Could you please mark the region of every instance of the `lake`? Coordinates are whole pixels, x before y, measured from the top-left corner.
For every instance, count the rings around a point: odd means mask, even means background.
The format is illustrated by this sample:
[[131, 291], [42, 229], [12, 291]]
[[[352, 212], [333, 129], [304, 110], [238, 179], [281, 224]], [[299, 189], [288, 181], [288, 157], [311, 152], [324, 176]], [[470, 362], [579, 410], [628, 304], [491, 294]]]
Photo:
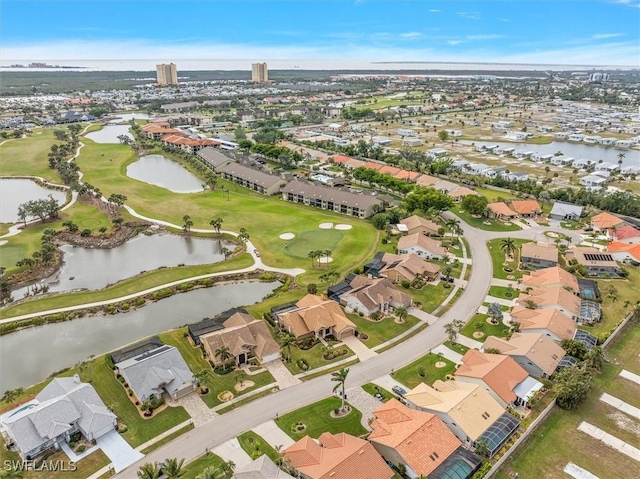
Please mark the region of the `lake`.
[[29, 179], [9, 178], [0, 178], [0, 223], [14, 223], [19, 221], [17, 213], [19, 205], [32, 200], [45, 199], [50, 195], [59, 202], [61, 206], [66, 202], [66, 193], [62, 191], [50, 189], [39, 185], [34, 181]]
[[201, 180], [180, 164], [162, 155], [153, 154], [144, 156], [135, 162], [128, 165], [126, 171], [127, 176], [131, 178], [164, 188], [177, 193], [190, 193], [201, 192], [203, 189]]
[[[235, 246], [216, 239], [193, 238], [166, 234], [146, 235], [142, 234], [113, 249], [94, 249], [65, 245], [60, 247], [64, 254], [62, 266], [58, 273], [44, 280], [44, 284], [49, 285], [49, 292], [60, 292], [80, 289], [97, 290], [124, 279], [135, 276], [144, 271], [150, 271], [163, 267], [169, 267], [181, 265], [195, 265], [216, 263], [225, 260], [221, 248], [225, 246], [232, 250]], [[14, 299], [22, 299], [28, 288], [26, 286], [12, 291]]]
[[211, 317], [230, 308], [249, 305], [260, 301], [279, 286], [280, 282], [239, 282], [178, 294], [131, 312], [110, 315], [78, 318], [71, 321], [30, 328], [0, 337], [0, 362], [2, 369], [0, 376], [0, 391], [28, 386], [43, 380], [56, 371], [72, 366], [92, 355], [99, 355], [155, 334], [188, 324], [195, 323], [206, 317]]
[[129, 133], [130, 125], [126, 124], [124, 125], [106, 125], [100, 130], [86, 134], [85, 137], [97, 143], [106, 144], [119, 144], [120, 140], [116, 137], [123, 135], [127, 135], [130, 139], [134, 139], [133, 135]]

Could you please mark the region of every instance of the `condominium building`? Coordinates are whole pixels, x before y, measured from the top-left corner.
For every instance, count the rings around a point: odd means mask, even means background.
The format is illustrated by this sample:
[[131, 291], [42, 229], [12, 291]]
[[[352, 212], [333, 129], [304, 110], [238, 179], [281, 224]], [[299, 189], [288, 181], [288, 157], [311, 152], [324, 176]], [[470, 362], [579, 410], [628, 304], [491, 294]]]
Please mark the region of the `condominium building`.
[[264, 63], [256, 63], [252, 64], [252, 82], [262, 83], [266, 83], [269, 81], [268, 76], [268, 70], [267, 63], [263, 62]]
[[176, 66], [173, 62], [168, 64], [160, 64], [156, 65], [157, 81], [157, 85], [159, 86], [178, 85], [177, 71]]

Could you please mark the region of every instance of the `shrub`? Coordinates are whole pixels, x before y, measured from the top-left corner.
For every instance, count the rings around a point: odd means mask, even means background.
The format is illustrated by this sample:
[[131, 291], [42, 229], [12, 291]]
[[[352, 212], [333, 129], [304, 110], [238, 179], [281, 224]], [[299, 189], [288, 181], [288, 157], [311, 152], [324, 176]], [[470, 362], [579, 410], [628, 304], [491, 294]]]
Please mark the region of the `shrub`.
[[91, 235], [91, 230], [87, 228], [85, 230], [84, 228], [80, 234], [83, 237], [87, 237]]
[[86, 447], [83, 443], [76, 448], [76, 452], [81, 453], [85, 451], [86, 449]]
[[401, 282], [401, 286], [406, 289], [408, 289], [411, 285], [411, 284], [408, 280], [404, 280]]

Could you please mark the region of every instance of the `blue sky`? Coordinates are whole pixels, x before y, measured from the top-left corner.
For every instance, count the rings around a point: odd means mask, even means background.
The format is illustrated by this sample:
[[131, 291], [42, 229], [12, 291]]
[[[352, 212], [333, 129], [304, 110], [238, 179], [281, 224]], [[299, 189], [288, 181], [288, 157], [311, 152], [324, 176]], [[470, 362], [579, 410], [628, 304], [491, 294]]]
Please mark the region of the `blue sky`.
[[558, 64], [596, 64], [640, 66], [640, 0], [510, 0], [494, 1], [364, 0], [356, 1], [326, 0], [297, 0], [283, 1], [249, 0], [222, 1], [218, 0], [82, 0], [2, 0], [0, 58], [5, 62], [12, 59], [35, 60], [180, 59], [300, 59], [327, 60], [492, 62]]

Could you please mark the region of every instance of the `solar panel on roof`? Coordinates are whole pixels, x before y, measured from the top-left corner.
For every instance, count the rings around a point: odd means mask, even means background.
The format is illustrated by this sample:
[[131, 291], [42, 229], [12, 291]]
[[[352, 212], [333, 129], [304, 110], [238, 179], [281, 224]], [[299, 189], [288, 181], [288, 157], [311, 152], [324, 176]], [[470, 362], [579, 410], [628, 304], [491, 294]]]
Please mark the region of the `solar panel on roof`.
[[614, 261], [612, 255], [608, 254], [596, 253], [585, 253], [584, 256], [586, 260], [591, 261]]

